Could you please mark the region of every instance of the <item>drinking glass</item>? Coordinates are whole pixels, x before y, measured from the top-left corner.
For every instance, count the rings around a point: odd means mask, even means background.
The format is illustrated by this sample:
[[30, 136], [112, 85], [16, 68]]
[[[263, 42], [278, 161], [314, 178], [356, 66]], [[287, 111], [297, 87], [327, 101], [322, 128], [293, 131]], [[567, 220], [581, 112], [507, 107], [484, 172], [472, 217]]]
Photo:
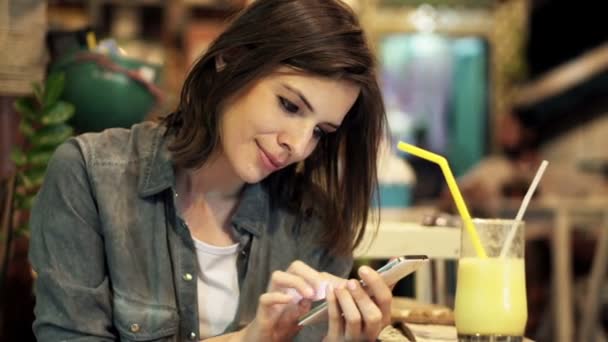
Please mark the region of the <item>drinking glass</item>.
[[[455, 305], [455, 320], [459, 342], [501, 342], [522, 341], [527, 318], [527, 304], [525, 282], [524, 249], [525, 242], [524, 231], [525, 225], [523, 221], [500, 219], [472, 219], [487, 258], [478, 256], [468, 233], [463, 231], [461, 239], [461, 256], [458, 263], [458, 268]], [[513, 241], [509, 249], [503, 257], [499, 255], [511, 229], [516, 229]]]

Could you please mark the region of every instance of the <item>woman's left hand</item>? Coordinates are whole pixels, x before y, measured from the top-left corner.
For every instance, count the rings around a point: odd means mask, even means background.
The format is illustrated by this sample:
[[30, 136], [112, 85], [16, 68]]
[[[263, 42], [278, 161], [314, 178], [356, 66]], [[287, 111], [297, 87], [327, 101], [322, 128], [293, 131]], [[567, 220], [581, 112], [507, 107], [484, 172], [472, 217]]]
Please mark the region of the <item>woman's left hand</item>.
[[345, 284], [334, 288], [330, 286], [327, 293], [329, 323], [328, 332], [323, 342], [352, 341], [374, 341], [380, 333], [382, 329], [390, 323], [392, 292], [378, 273], [374, 270], [366, 266], [361, 266], [358, 271], [360, 277], [366, 285], [364, 289], [357, 280], [351, 279]]

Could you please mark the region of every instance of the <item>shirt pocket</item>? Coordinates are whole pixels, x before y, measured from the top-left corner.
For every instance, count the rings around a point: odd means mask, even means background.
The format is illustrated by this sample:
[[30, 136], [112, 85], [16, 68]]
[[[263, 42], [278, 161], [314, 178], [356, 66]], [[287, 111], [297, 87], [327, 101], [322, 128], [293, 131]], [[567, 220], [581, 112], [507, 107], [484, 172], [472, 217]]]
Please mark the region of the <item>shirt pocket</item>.
[[119, 333], [121, 341], [177, 341], [179, 318], [176, 309], [170, 307], [151, 304], [147, 304], [131, 300], [121, 297], [114, 297], [114, 323]]

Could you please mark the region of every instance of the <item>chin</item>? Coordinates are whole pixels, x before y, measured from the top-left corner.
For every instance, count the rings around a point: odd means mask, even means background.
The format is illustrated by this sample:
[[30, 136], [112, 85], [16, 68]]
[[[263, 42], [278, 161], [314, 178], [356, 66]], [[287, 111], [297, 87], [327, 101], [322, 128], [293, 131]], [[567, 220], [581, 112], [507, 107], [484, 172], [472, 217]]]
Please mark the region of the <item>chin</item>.
[[261, 177], [243, 177], [241, 178], [244, 183], [251, 184], [255, 184], [260, 182], [265, 178]]
[[257, 169], [253, 168], [249, 169], [243, 170], [240, 171], [243, 171], [238, 173], [240, 179], [244, 182], [249, 184], [253, 184], [258, 183], [265, 179], [265, 178], [269, 176], [269, 174], [264, 173]]

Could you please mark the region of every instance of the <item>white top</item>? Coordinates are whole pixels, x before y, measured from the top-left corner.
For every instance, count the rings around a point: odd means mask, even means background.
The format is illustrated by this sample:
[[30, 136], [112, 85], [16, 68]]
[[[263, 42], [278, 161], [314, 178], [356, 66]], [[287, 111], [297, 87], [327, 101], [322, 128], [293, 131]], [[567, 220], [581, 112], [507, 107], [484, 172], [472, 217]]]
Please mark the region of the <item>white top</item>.
[[213, 246], [194, 238], [199, 268], [197, 280], [199, 323], [200, 337], [205, 338], [221, 334], [234, 318], [237, 309], [239, 297], [239, 290], [236, 263], [239, 243], [224, 247]]

